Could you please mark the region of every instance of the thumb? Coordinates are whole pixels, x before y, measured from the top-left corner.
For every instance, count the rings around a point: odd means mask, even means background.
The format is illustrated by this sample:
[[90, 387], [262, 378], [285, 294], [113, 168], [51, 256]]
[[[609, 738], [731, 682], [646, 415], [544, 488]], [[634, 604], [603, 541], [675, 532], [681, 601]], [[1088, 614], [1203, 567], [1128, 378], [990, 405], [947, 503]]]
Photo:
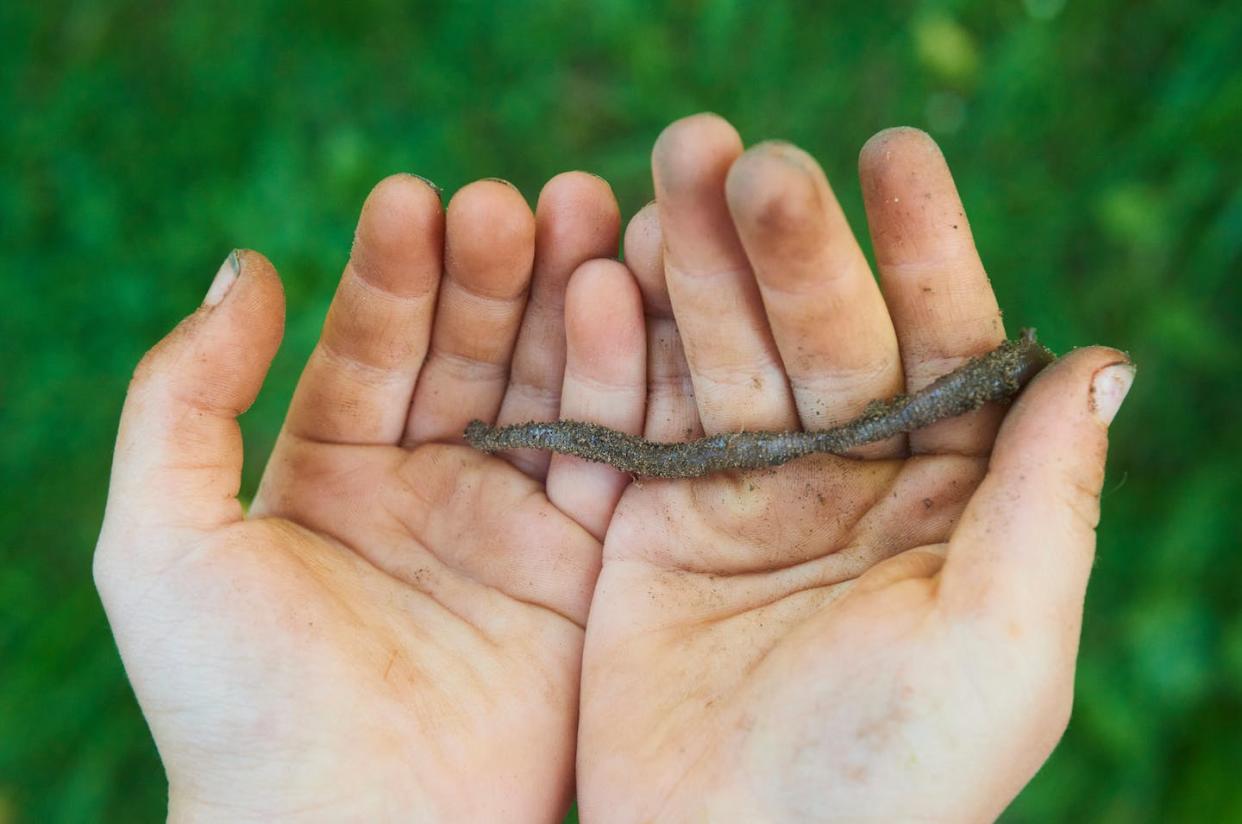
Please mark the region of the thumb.
[[1014, 628], [1026, 618], [1049, 618], [1077, 638], [1084, 595], [1093, 557], [1107, 447], [1107, 429], [1133, 382], [1134, 367], [1123, 353], [1100, 346], [1075, 351], [1050, 366], [1025, 390], [1003, 422], [992, 453], [987, 474], [968, 505], [951, 541], [941, 581], [941, 596], [947, 607], [1005, 621]]
[[268, 260], [256, 252], [238, 250], [230, 254], [218, 272], [200, 308], [147, 353], [135, 371], [122, 412], [106, 512], [98, 553], [107, 552], [114, 543], [131, 552], [136, 544], [156, 550], [177, 545], [175, 541], [142, 541], [141, 536], [183, 529], [206, 531], [240, 520], [244, 515], [237, 497], [243, 456], [241, 434], [236, 418], [254, 402], [283, 334], [284, 298], [279, 278]]

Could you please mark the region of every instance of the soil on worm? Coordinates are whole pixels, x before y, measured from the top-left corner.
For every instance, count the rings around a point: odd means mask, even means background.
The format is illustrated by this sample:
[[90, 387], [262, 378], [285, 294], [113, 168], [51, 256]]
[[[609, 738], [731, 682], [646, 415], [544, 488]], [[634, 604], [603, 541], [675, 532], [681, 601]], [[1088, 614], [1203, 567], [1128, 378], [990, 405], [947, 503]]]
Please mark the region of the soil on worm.
[[1055, 355], [1036, 340], [1034, 329], [1026, 329], [1018, 339], [1006, 341], [991, 352], [971, 360], [916, 393], [871, 402], [861, 415], [832, 429], [807, 431], [724, 433], [684, 443], [653, 442], [592, 423], [576, 421], [536, 422], [496, 428], [478, 420], [469, 423], [464, 436], [473, 447], [489, 452], [521, 448], [545, 449], [607, 464], [634, 475], [664, 478], [697, 477], [720, 471], [777, 466], [804, 455], [819, 453], [843, 454], [856, 447], [926, 427], [938, 421], [964, 414], [992, 401], [1012, 399], [1038, 372], [1055, 360]]

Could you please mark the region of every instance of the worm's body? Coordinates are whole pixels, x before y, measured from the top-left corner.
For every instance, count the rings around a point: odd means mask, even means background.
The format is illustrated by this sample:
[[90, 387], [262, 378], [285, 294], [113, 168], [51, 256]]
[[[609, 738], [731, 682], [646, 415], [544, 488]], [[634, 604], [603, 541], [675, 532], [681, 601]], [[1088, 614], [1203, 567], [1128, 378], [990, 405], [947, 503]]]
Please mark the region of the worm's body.
[[873, 401], [861, 415], [832, 429], [809, 431], [724, 433], [684, 443], [653, 442], [588, 422], [564, 421], [493, 427], [477, 420], [470, 423], [464, 436], [471, 445], [486, 452], [522, 448], [545, 449], [603, 463], [639, 476], [667, 478], [697, 477], [720, 471], [778, 466], [801, 456], [816, 453], [843, 454], [856, 447], [920, 429], [938, 421], [967, 413], [990, 401], [1005, 400], [1015, 395], [1032, 378], [1056, 357], [1035, 339], [1034, 330], [1025, 330], [1019, 339], [1005, 342], [991, 352], [970, 361], [917, 392], [883, 401]]

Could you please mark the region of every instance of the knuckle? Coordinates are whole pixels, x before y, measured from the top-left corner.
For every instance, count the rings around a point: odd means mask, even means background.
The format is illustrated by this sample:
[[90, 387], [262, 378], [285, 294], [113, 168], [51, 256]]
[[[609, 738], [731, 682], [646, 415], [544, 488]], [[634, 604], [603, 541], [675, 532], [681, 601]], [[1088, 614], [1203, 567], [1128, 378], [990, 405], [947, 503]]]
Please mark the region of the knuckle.
[[1063, 502], [1073, 515], [1074, 520], [1092, 531], [1097, 527], [1100, 517], [1100, 497], [1102, 478], [1102, 472], [1092, 472], [1089, 477], [1072, 472], [1061, 486]]
[[114, 588], [114, 582], [118, 579], [117, 560], [117, 553], [111, 542], [102, 535], [92, 555], [91, 566], [92, 579], [95, 587], [105, 605], [111, 601]]
[[129, 386], [131, 390], [150, 383], [159, 372], [159, 363], [162, 354], [163, 342], [147, 351], [139, 360], [132, 373]]

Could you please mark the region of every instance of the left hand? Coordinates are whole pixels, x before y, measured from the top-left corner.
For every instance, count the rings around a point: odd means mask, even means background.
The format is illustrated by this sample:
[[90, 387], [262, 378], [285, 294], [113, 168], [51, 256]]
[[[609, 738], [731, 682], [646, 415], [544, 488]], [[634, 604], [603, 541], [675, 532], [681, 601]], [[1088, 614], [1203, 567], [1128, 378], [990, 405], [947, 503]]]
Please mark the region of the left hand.
[[237, 499], [243, 451], [236, 417], [253, 402], [282, 334], [283, 296], [274, 269], [252, 251], [225, 265], [203, 306], [149, 353], [135, 374], [122, 419], [107, 511], [95, 558], [96, 577], [120, 650], [168, 774], [170, 817], [227, 820], [341, 820], [550, 821], [564, 814], [572, 794], [581, 645], [603, 531], [626, 479], [609, 469], [534, 455], [487, 456], [459, 444], [467, 420], [556, 419], [559, 413], [634, 430], [642, 416], [641, 317], [639, 289], [616, 261], [582, 262], [615, 253], [620, 216], [607, 183], [575, 172], [550, 181], [534, 215], [515, 188], [484, 180], [460, 190], [444, 213], [437, 192], [413, 176], [394, 176], [377, 185], [362, 211], [352, 255], [248, 517]]

